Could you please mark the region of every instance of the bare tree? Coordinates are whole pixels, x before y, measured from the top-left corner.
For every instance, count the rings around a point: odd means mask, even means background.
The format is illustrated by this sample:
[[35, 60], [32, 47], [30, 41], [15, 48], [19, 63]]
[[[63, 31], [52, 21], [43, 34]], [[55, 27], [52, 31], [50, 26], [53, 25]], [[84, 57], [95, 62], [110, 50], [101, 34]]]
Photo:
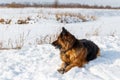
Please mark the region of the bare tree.
[[57, 8], [58, 6], [58, 0], [55, 0], [54, 7]]

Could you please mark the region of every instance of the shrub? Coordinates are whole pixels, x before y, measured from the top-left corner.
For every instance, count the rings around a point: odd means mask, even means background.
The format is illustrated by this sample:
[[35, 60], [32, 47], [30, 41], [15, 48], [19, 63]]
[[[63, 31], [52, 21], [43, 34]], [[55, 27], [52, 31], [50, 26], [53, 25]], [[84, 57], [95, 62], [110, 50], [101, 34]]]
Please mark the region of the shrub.
[[13, 20], [9, 19], [5, 19], [1, 18], [0, 21], [1, 24], [11, 24], [11, 21]]
[[17, 19], [17, 24], [28, 24], [29, 23], [27, 19], [19, 19], [18, 21]]
[[70, 23], [83, 22], [89, 21], [96, 20], [96, 17], [95, 16], [91, 16], [85, 15], [74, 13], [56, 13], [55, 16], [57, 21], [59, 21], [61, 23]]
[[3, 24], [4, 24], [5, 20], [2, 18], [0, 18], [0, 23]]

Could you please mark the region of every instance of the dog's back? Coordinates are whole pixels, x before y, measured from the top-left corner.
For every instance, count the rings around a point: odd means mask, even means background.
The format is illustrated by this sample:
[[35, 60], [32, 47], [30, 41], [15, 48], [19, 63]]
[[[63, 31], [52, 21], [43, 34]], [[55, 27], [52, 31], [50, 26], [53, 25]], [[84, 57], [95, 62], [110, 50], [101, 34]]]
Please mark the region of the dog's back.
[[83, 39], [78, 41], [80, 42], [78, 43], [81, 43], [83, 47], [87, 49], [87, 55], [86, 60], [89, 61], [94, 59], [98, 56], [95, 55], [99, 55], [99, 49], [97, 45], [91, 41], [89, 40]]

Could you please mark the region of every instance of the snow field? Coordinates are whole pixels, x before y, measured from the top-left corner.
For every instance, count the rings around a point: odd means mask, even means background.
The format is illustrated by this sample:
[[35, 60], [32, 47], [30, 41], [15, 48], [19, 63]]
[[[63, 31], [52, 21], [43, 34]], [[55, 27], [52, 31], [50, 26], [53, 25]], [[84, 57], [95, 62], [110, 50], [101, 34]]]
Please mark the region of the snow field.
[[[61, 61], [59, 57], [59, 50], [56, 50], [51, 44], [47, 44], [34, 46], [26, 46], [24, 47], [20, 50], [16, 50], [0, 51], [0, 64], [1, 62], [0, 69], [0, 79], [3, 80], [67, 80], [65, 79], [74, 80], [72, 79], [76, 80], [80, 79], [85, 80], [93, 80], [91, 79], [100, 80], [117, 80], [120, 78], [119, 76], [120, 64], [119, 66], [120, 61], [119, 56], [120, 58], [120, 51], [118, 48], [120, 45], [116, 44], [119, 43], [120, 42], [120, 38], [118, 38], [112, 39], [115, 37], [107, 37], [109, 38], [103, 37], [104, 38], [98, 37], [91, 37], [91, 40], [94, 40], [96, 44], [100, 45], [101, 51], [101, 56], [85, 65], [85, 67], [81, 68], [76, 68], [78, 67], [73, 68], [67, 73], [63, 75], [62, 75], [56, 71], [59, 67], [61, 63]], [[107, 38], [108, 42], [104, 42], [103, 40], [106, 40]], [[117, 43], [113, 43], [113, 41], [116, 41]], [[110, 45], [109, 46], [109, 47], [106, 46]], [[5, 65], [2, 65], [3, 64]], [[9, 76], [6, 76], [7, 75]]]
[[[20, 8], [16, 9], [18, 8], [13, 9], [11, 8], [3, 8], [5, 9], [0, 9], [0, 18], [9, 19], [13, 20], [12, 21], [11, 24], [0, 24], [1, 28], [0, 29], [0, 47], [3, 48], [21, 48], [22, 46], [29, 45], [47, 43], [49, 43], [56, 39], [56, 36], [60, 33], [61, 29], [62, 26], [67, 27], [67, 29], [71, 32], [78, 38], [85, 38], [91, 36], [111, 36], [120, 35], [119, 28], [119, 23], [120, 17], [119, 19], [120, 13], [119, 15], [120, 11], [118, 10], [100, 10], [94, 9], [96, 10], [86, 9], [72, 9], [74, 10], [68, 9], [54, 9], [34, 8], [23, 8], [25, 9]], [[58, 14], [62, 14], [66, 15], [66, 13], [76, 14], [80, 14], [84, 16], [95, 16], [96, 18], [96, 20], [91, 20], [88, 18], [85, 19], [89, 21], [83, 22], [79, 21], [79, 20], [76, 22], [77, 19], [73, 18], [70, 15], [67, 19], [66, 17], [67, 21], [71, 23], [64, 23], [64, 22], [62, 23], [56, 20], [55, 15]], [[16, 21], [20, 19], [21, 20], [23, 20], [27, 18], [28, 17], [32, 18], [31, 19], [28, 24], [16, 24]], [[65, 19], [64, 17], [63, 21]], [[110, 24], [113, 23], [115, 24]], [[77, 31], [76, 29], [77, 27]], [[8, 14], [10, 15], [7, 15]], [[40, 17], [37, 17], [38, 16]], [[62, 18], [61, 19], [62, 21]], [[73, 28], [74, 27], [76, 28]], [[105, 31], [106, 30], [108, 31]]]
[[[96, 10], [86, 9], [51, 9], [32, 8], [18, 9], [6, 8], [4, 9], [0, 9], [0, 17], [7, 18], [5, 19], [11, 18], [15, 19], [12, 24], [0, 24], [0, 48], [12, 48], [18, 46], [18, 45], [23, 47], [22, 48], [18, 50], [11, 49], [9, 50], [0, 50], [0, 80], [80, 80], [119, 80], [120, 78], [119, 73], [120, 75], [120, 36], [120, 26], [119, 28], [120, 22], [119, 24], [120, 18], [120, 10], [100, 10], [94, 9]], [[57, 35], [60, 33], [61, 29], [63, 26], [74, 35], [75, 35], [76, 38], [80, 39], [84, 38], [89, 39], [93, 41], [100, 47], [101, 51], [101, 56], [85, 65], [86, 66], [82, 68], [78, 68], [76, 67], [71, 69], [70, 71], [63, 75], [62, 75], [56, 71], [59, 67], [61, 63], [61, 61], [59, 57], [59, 50], [54, 48], [51, 44], [44, 44], [38, 45], [37, 41], [35, 40], [41, 41], [41, 39], [45, 41], [44, 43], [49, 43], [55, 39], [56, 39], [56, 33]], [[94, 21], [82, 22], [65, 23], [56, 22], [53, 18], [53, 17], [56, 12], [64, 13], [67, 12], [72, 13], [72, 12], [76, 13], [80, 13], [86, 15], [92, 15], [97, 17], [98, 18]], [[26, 16], [35, 16], [39, 13], [48, 14], [48, 13], [52, 15], [50, 19], [38, 19], [38, 23], [20, 24], [15, 24], [16, 19], [20, 18], [18, 17], [26, 18]], [[44, 37], [48, 36], [49, 37], [45, 38]], [[50, 37], [52, 38], [50, 41]], [[9, 15], [5, 15], [8, 14], [9, 12]]]

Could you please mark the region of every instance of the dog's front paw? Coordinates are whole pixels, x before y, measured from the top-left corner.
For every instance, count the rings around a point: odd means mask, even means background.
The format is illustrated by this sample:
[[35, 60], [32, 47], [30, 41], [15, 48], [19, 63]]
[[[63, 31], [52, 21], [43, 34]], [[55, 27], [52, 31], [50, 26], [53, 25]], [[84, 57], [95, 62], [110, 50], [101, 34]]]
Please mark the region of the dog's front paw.
[[63, 68], [61, 68], [57, 70], [59, 73], [64, 74], [65, 73], [65, 69]]

